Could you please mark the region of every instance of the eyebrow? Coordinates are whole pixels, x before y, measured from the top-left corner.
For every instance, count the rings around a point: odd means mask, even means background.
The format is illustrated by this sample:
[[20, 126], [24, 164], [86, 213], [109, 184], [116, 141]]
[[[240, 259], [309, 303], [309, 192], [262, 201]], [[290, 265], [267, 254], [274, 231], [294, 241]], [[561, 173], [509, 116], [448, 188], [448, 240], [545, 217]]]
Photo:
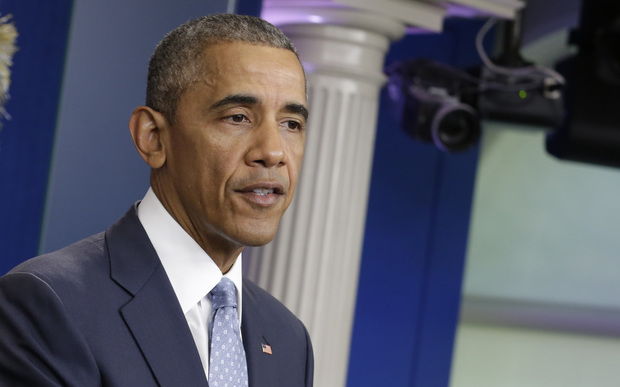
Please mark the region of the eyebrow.
[[301, 115], [304, 119], [304, 120], [308, 120], [309, 115], [309, 111], [308, 110], [304, 105], [295, 103], [290, 103], [286, 105], [285, 106], [285, 111], [289, 112], [290, 113]]
[[237, 104], [246, 105], [255, 105], [259, 103], [259, 99], [256, 97], [248, 95], [234, 94], [235, 95], [230, 95], [214, 103], [211, 107], [211, 109], [215, 109], [227, 106], [228, 105], [239, 105]]
[[[216, 109], [224, 107], [230, 105], [255, 105], [259, 103], [260, 99], [254, 96], [241, 94], [234, 94], [225, 97], [211, 105], [211, 109]], [[309, 112], [307, 108], [302, 104], [294, 103], [288, 103], [284, 106], [284, 110], [289, 113], [298, 114], [302, 116], [306, 121], [309, 116]]]

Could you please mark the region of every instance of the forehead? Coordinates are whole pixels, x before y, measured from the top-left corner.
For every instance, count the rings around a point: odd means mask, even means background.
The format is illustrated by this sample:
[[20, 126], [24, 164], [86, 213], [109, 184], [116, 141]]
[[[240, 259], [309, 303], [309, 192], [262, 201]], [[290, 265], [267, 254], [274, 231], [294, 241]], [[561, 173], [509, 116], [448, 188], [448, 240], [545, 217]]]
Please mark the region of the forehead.
[[242, 92], [249, 88], [258, 87], [268, 91], [283, 93], [305, 99], [305, 74], [297, 56], [291, 51], [286, 49], [250, 44], [242, 42], [226, 42], [206, 46], [203, 52], [201, 70], [198, 76], [199, 82], [203, 82], [213, 89], [224, 89], [228, 92]]

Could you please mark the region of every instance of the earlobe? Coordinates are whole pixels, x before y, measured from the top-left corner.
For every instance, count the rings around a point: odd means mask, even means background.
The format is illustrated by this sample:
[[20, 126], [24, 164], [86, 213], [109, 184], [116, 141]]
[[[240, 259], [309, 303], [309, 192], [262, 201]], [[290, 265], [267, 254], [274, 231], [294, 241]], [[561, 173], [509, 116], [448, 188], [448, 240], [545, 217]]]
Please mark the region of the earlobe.
[[167, 128], [167, 121], [162, 114], [146, 106], [140, 106], [133, 111], [129, 123], [129, 127], [134, 144], [140, 155], [151, 168], [156, 169], [162, 167], [166, 162], [165, 147], [163, 133]]

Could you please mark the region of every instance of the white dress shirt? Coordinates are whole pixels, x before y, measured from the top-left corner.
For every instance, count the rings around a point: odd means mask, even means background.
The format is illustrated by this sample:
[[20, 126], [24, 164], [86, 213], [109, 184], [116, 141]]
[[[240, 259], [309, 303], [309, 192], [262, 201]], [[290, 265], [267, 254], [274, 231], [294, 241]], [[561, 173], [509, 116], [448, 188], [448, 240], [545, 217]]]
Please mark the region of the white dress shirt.
[[[138, 217], [155, 249], [173, 287], [194, 339], [207, 379], [209, 368], [209, 343], [208, 336], [211, 313], [211, 300], [208, 294], [221, 280], [222, 274], [219, 268], [209, 256], [187, 232], [183, 229], [167, 211], [154, 193], [151, 187], [138, 207]], [[241, 253], [225, 276], [232, 280], [237, 289], [238, 317], [241, 325], [242, 271]]]

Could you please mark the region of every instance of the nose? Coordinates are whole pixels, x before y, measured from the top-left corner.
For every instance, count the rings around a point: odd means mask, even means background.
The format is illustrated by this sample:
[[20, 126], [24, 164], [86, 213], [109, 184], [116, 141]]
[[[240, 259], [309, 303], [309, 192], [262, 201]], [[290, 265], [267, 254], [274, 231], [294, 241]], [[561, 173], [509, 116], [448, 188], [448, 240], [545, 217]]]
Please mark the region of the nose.
[[285, 164], [285, 155], [284, 142], [281, 131], [277, 124], [273, 123], [264, 123], [254, 131], [254, 135], [252, 139], [252, 145], [246, 157], [247, 163], [254, 166], [259, 165], [269, 168]]

